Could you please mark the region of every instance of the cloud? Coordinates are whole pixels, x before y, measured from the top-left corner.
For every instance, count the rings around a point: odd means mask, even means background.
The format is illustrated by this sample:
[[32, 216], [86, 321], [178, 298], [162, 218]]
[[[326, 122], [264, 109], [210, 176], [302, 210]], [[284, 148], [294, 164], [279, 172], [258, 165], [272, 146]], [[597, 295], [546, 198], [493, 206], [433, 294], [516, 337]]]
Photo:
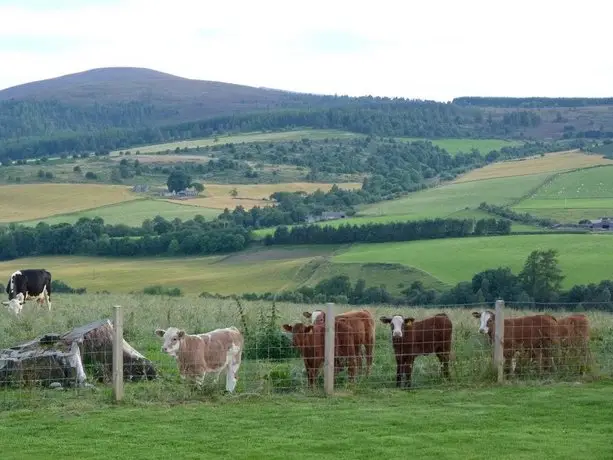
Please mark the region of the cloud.
[[462, 95], [555, 96], [571, 95], [600, 96], [609, 95], [613, 70], [606, 60], [607, 18], [595, 0], [583, 0], [580, 9], [552, 9], [548, 3], [523, 0], [503, 3], [482, 0], [411, 2], [384, 0], [360, 4], [343, 0], [313, 0], [307, 4], [291, 4], [277, 0], [208, 2], [180, 0], [150, 2], [142, 0], [89, 1], [65, 0], [59, 3], [23, 0], [0, 4], [0, 62], [6, 63], [0, 76], [0, 88], [98, 67], [115, 66], [146, 67], [186, 77], [318, 93], [367, 94], [446, 100]]

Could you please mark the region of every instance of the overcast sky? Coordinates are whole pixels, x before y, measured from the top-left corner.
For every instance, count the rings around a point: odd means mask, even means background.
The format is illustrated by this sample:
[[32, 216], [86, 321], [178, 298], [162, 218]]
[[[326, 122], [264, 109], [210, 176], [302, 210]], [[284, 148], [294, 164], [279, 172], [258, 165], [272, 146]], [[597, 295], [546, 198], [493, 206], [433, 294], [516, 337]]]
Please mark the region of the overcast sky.
[[607, 43], [612, 41], [607, 2], [591, 0], [570, 3], [539, 0], [494, 1], [490, 0], [367, 1], [313, 0], [306, 2], [262, 0], [0, 0], [0, 88], [100, 67], [124, 66], [149, 68], [185, 77], [326, 94], [371, 95], [441, 100], [466, 95], [493, 96], [613, 96], [613, 63]]

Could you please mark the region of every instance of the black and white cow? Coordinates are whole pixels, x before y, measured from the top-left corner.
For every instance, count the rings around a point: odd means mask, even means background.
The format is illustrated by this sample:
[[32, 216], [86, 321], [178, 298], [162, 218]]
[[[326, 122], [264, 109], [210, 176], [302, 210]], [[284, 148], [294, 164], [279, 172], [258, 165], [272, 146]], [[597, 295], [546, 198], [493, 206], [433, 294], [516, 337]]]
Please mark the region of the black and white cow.
[[25, 269], [14, 272], [10, 277], [6, 289], [9, 298], [9, 302], [2, 302], [7, 306], [16, 301], [23, 305], [24, 301], [35, 298], [39, 303], [46, 302], [49, 310], [51, 310], [51, 276], [50, 272], [44, 269]]

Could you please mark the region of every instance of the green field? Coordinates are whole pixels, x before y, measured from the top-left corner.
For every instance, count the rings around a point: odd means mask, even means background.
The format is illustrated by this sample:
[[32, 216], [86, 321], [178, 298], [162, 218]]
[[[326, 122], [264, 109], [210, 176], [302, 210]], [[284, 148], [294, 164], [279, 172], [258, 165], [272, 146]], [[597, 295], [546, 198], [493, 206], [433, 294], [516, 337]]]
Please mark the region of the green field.
[[54, 279], [59, 279], [74, 287], [86, 287], [89, 292], [107, 291], [123, 293], [134, 291], [141, 292], [145, 287], [158, 284], [168, 287], [179, 287], [185, 293], [198, 294], [204, 291], [225, 294], [256, 292], [261, 293], [295, 289], [303, 285], [314, 285], [323, 279], [344, 274], [350, 277], [353, 283], [363, 277], [369, 286], [385, 284], [392, 293], [396, 294], [413, 282], [419, 280], [427, 287], [442, 288], [442, 283], [419, 270], [399, 265], [348, 263], [331, 263], [330, 258], [342, 247], [333, 245], [301, 246], [257, 248], [225, 256], [188, 257], [182, 258], [117, 258], [70, 256], [54, 256], [36, 257], [0, 262], [0, 278], [5, 279], [14, 271], [16, 266], [40, 266], [49, 269], [54, 275]]
[[613, 215], [613, 166], [605, 166], [580, 170], [560, 175], [551, 182], [538, 189], [536, 193], [513, 207], [519, 211], [541, 216], [554, 218], [562, 221], [576, 223], [583, 219], [595, 219], [600, 217]]
[[[511, 141], [500, 139], [477, 139], [455, 138], [449, 138], [445, 139], [441, 139], [429, 140], [434, 144], [446, 150], [452, 155], [460, 152], [469, 153], [473, 148], [479, 150], [482, 155], [485, 155], [493, 150], [499, 150], [504, 147], [520, 146], [524, 143], [520, 141]], [[398, 140], [409, 142], [420, 140], [425, 140], [422, 138], [409, 138], [399, 137]]]
[[105, 223], [110, 224], [125, 224], [131, 226], [139, 227], [145, 219], [151, 219], [157, 215], [161, 216], [168, 220], [176, 218], [183, 220], [187, 220], [192, 218], [199, 214], [207, 219], [214, 219], [220, 214], [220, 210], [188, 205], [171, 203], [167, 201], [148, 199], [140, 199], [134, 201], [113, 205], [105, 206], [75, 213], [55, 215], [44, 219], [22, 222], [27, 225], [35, 225], [39, 222], [45, 222], [50, 225], [67, 222], [72, 223], [83, 217], [91, 218], [98, 217], [103, 218]]
[[269, 399], [229, 397], [209, 402], [171, 407], [164, 405], [124, 405], [114, 408], [109, 402], [87, 407], [80, 400], [40, 412], [25, 410], [0, 412], [0, 435], [4, 460], [47, 459], [65, 460], [74, 451], [82, 459], [156, 459], [160, 458], [253, 459], [391, 459], [411, 457], [422, 459], [506, 459], [607, 460], [613, 457], [613, 403], [610, 396], [613, 389], [610, 383], [592, 383], [581, 385], [520, 386], [450, 391], [424, 390], [413, 392], [390, 391], [347, 397], [322, 398], [281, 396]]
[[558, 249], [560, 266], [566, 276], [562, 286], [567, 289], [576, 284], [585, 284], [613, 278], [613, 267], [603, 255], [613, 251], [613, 235], [574, 234], [548, 234], [546, 235], [516, 235], [493, 237], [456, 238], [397, 243], [363, 244], [353, 246], [348, 250], [333, 257], [334, 263], [397, 263], [417, 268], [448, 284], [471, 280], [475, 273], [487, 269], [508, 266], [516, 273], [520, 271], [527, 256], [535, 249]]
[[[316, 140], [328, 138], [339, 138], [364, 137], [364, 134], [332, 129], [301, 129], [301, 130], [266, 133], [258, 132], [221, 136], [195, 139], [143, 146], [137, 146], [120, 151], [130, 150], [133, 154], [137, 151], [143, 154], [170, 151], [177, 149], [190, 149], [220, 144], [233, 143], [268, 142], [277, 142], [298, 140], [305, 138]], [[466, 139], [458, 138], [432, 139], [405, 137], [396, 137], [398, 141], [409, 142], [427, 140], [453, 154], [461, 152], [469, 153], [473, 148], [478, 150], [484, 155], [493, 150], [498, 150], [504, 147], [522, 145], [522, 141], [512, 141], [500, 139]], [[110, 153], [118, 156], [119, 150]]]
[[477, 208], [481, 202], [485, 201], [491, 204], [504, 204], [514, 199], [520, 198], [542, 183], [550, 174], [538, 174], [534, 175], [493, 179], [445, 185], [412, 193], [404, 198], [367, 205], [358, 210], [358, 216], [397, 215], [408, 216], [412, 219], [420, 219], [436, 217], [442, 217], [467, 208]]

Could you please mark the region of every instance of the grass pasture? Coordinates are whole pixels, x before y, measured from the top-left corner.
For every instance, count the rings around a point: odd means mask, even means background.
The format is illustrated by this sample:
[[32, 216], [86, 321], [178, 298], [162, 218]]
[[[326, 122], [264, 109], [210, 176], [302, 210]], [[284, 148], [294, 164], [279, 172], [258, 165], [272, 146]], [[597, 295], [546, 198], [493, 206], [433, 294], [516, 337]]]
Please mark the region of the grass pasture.
[[584, 169], [561, 174], [539, 189], [531, 196], [514, 206], [519, 211], [541, 216], [551, 217], [562, 221], [576, 223], [582, 219], [594, 219], [605, 216], [611, 216], [613, 212], [613, 166], [603, 166]]
[[455, 179], [454, 183], [460, 183], [507, 177], [530, 175], [547, 173], [551, 174], [557, 172], [567, 171], [601, 165], [613, 165], [613, 160], [605, 158], [601, 155], [595, 154], [587, 154], [583, 153], [578, 150], [572, 150], [568, 151], [547, 153], [543, 156], [538, 156], [522, 159], [511, 160], [493, 163], [481, 168], [473, 170]]
[[220, 214], [220, 210], [187, 205], [182, 202], [147, 199], [140, 199], [132, 201], [100, 207], [84, 211], [73, 213], [56, 215], [42, 219], [22, 222], [27, 225], [35, 225], [42, 220], [50, 225], [67, 222], [74, 223], [83, 217], [91, 218], [100, 217], [108, 224], [124, 224], [137, 227], [142, 225], [143, 221], [159, 215], [168, 220], [176, 218], [183, 220], [193, 219], [198, 213], [207, 219], [214, 219]]
[[14, 222], [27, 220], [40, 219], [55, 215], [76, 212], [137, 199], [138, 195], [131, 192], [129, 187], [118, 185], [79, 184], [37, 184], [35, 185], [12, 185], [0, 186], [0, 200], [3, 204], [0, 222]]
[[445, 184], [437, 187], [412, 193], [400, 199], [387, 201], [361, 207], [358, 211], [357, 216], [377, 216], [402, 215], [407, 220], [413, 220], [437, 217], [444, 217], [460, 211], [478, 207], [481, 202], [486, 201], [490, 204], [496, 204], [500, 205], [522, 197], [538, 186], [547, 178], [548, 174], [537, 174], [529, 176], [501, 178], [462, 183]]
[[[451, 154], [454, 155], [461, 152], [468, 153], [473, 149], [479, 150], [482, 155], [485, 155], [493, 150], [499, 150], [504, 147], [509, 147], [522, 145], [524, 142], [499, 139], [479, 139], [457, 138], [449, 138], [445, 139], [440, 139], [428, 140], [437, 146], [446, 150]], [[408, 142], [412, 142], [426, 139], [421, 138], [412, 138], [398, 137], [397, 140]]]
[[0, 261], [0, 277], [7, 278], [17, 265], [23, 265], [45, 267], [53, 273], [54, 279], [59, 279], [74, 287], [85, 287], [90, 292], [109, 291], [115, 293], [141, 292], [145, 287], [158, 284], [170, 287], [178, 287], [187, 294], [198, 294], [204, 291], [227, 295], [235, 293], [261, 293], [295, 289], [304, 285], [313, 286], [323, 279], [338, 275], [348, 275], [353, 283], [360, 278], [364, 278], [368, 286], [378, 286], [384, 283], [392, 293], [396, 294], [416, 280], [422, 281], [426, 287], [441, 288], [445, 285], [418, 269], [385, 263], [332, 263], [331, 259], [335, 253], [344, 249], [340, 246], [329, 245], [256, 248], [227, 256], [218, 256], [171, 258], [162, 257], [153, 259], [88, 257], [82, 256], [53, 256], [24, 258], [17, 261]]
[[491, 237], [454, 238], [395, 243], [360, 244], [334, 256], [331, 260], [336, 263], [375, 263], [379, 262], [396, 263], [416, 268], [450, 285], [471, 279], [474, 274], [485, 269], [509, 266], [516, 274], [521, 270], [527, 256], [535, 249], [558, 249], [560, 266], [566, 276], [562, 286], [567, 289], [576, 284], [587, 284], [613, 278], [613, 267], [603, 255], [613, 251], [613, 235], [601, 234], [545, 234], [543, 235], [514, 235]]
[[[395, 390], [395, 364], [387, 326], [376, 322], [376, 345], [373, 372], [369, 377], [361, 376], [356, 384], [347, 383], [343, 372], [336, 382], [337, 396], [321, 398], [321, 380], [317, 390], [306, 390], [303, 361], [288, 353], [274, 361], [263, 357], [271, 349], [253, 340], [264, 330], [258, 326], [258, 317], [270, 311], [270, 303], [243, 302], [247, 330], [241, 321], [237, 306], [233, 301], [192, 298], [174, 299], [155, 296], [101, 295], [56, 295], [53, 314], [37, 313], [28, 303], [21, 319], [0, 311], [0, 346], [5, 347], [50, 331], [63, 332], [78, 325], [110, 316], [113, 304], [124, 306], [124, 338], [157, 366], [158, 381], [126, 383], [124, 401], [118, 407], [110, 403], [110, 389], [97, 382], [98, 390], [65, 391], [30, 389], [0, 389], [0, 436], [3, 440], [3, 458], [65, 458], [67, 451], [78, 451], [89, 458], [110, 458], [118, 458], [131, 451], [130, 458], [146, 458], [167, 456], [221, 458], [231, 455], [244, 458], [399, 458], [409, 451], [421, 458], [534, 458], [543, 454], [555, 458], [609, 458], [613, 451], [610, 441], [612, 416], [611, 385], [613, 321], [612, 314], [587, 312], [593, 327], [591, 347], [595, 362], [584, 382], [562, 365], [559, 372], [543, 381], [528, 373], [496, 386], [491, 369], [491, 349], [479, 334], [470, 308], [444, 308], [454, 324], [452, 348], [454, 352], [450, 381], [440, 380], [436, 357], [417, 357], [413, 372], [413, 391]], [[160, 339], [153, 335], [154, 329], [172, 325], [193, 333], [234, 325], [248, 333], [236, 394], [222, 397], [223, 377], [216, 386], [210, 378], [201, 392], [180, 381], [174, 359], [160, 352]], [[301, 321], [303, 311], [310, 311], [316, 306], [278, 303], [278, 317], [270, 331], [278, 331], [283, 323]], [[402, 313], [420, 319], [433, 314], [434, 310], [408, 307]], [[368, 306], [375, 317], [398, 312], [397, 307]], [[474, 439], [485, 439], [497, 447], [486, 449]], [[506, 310], [508, 316], [531, 313]], [[350, 307], [337, 305], [338, 312]], [[286, 342], [285, 353], [291, 350]]]

